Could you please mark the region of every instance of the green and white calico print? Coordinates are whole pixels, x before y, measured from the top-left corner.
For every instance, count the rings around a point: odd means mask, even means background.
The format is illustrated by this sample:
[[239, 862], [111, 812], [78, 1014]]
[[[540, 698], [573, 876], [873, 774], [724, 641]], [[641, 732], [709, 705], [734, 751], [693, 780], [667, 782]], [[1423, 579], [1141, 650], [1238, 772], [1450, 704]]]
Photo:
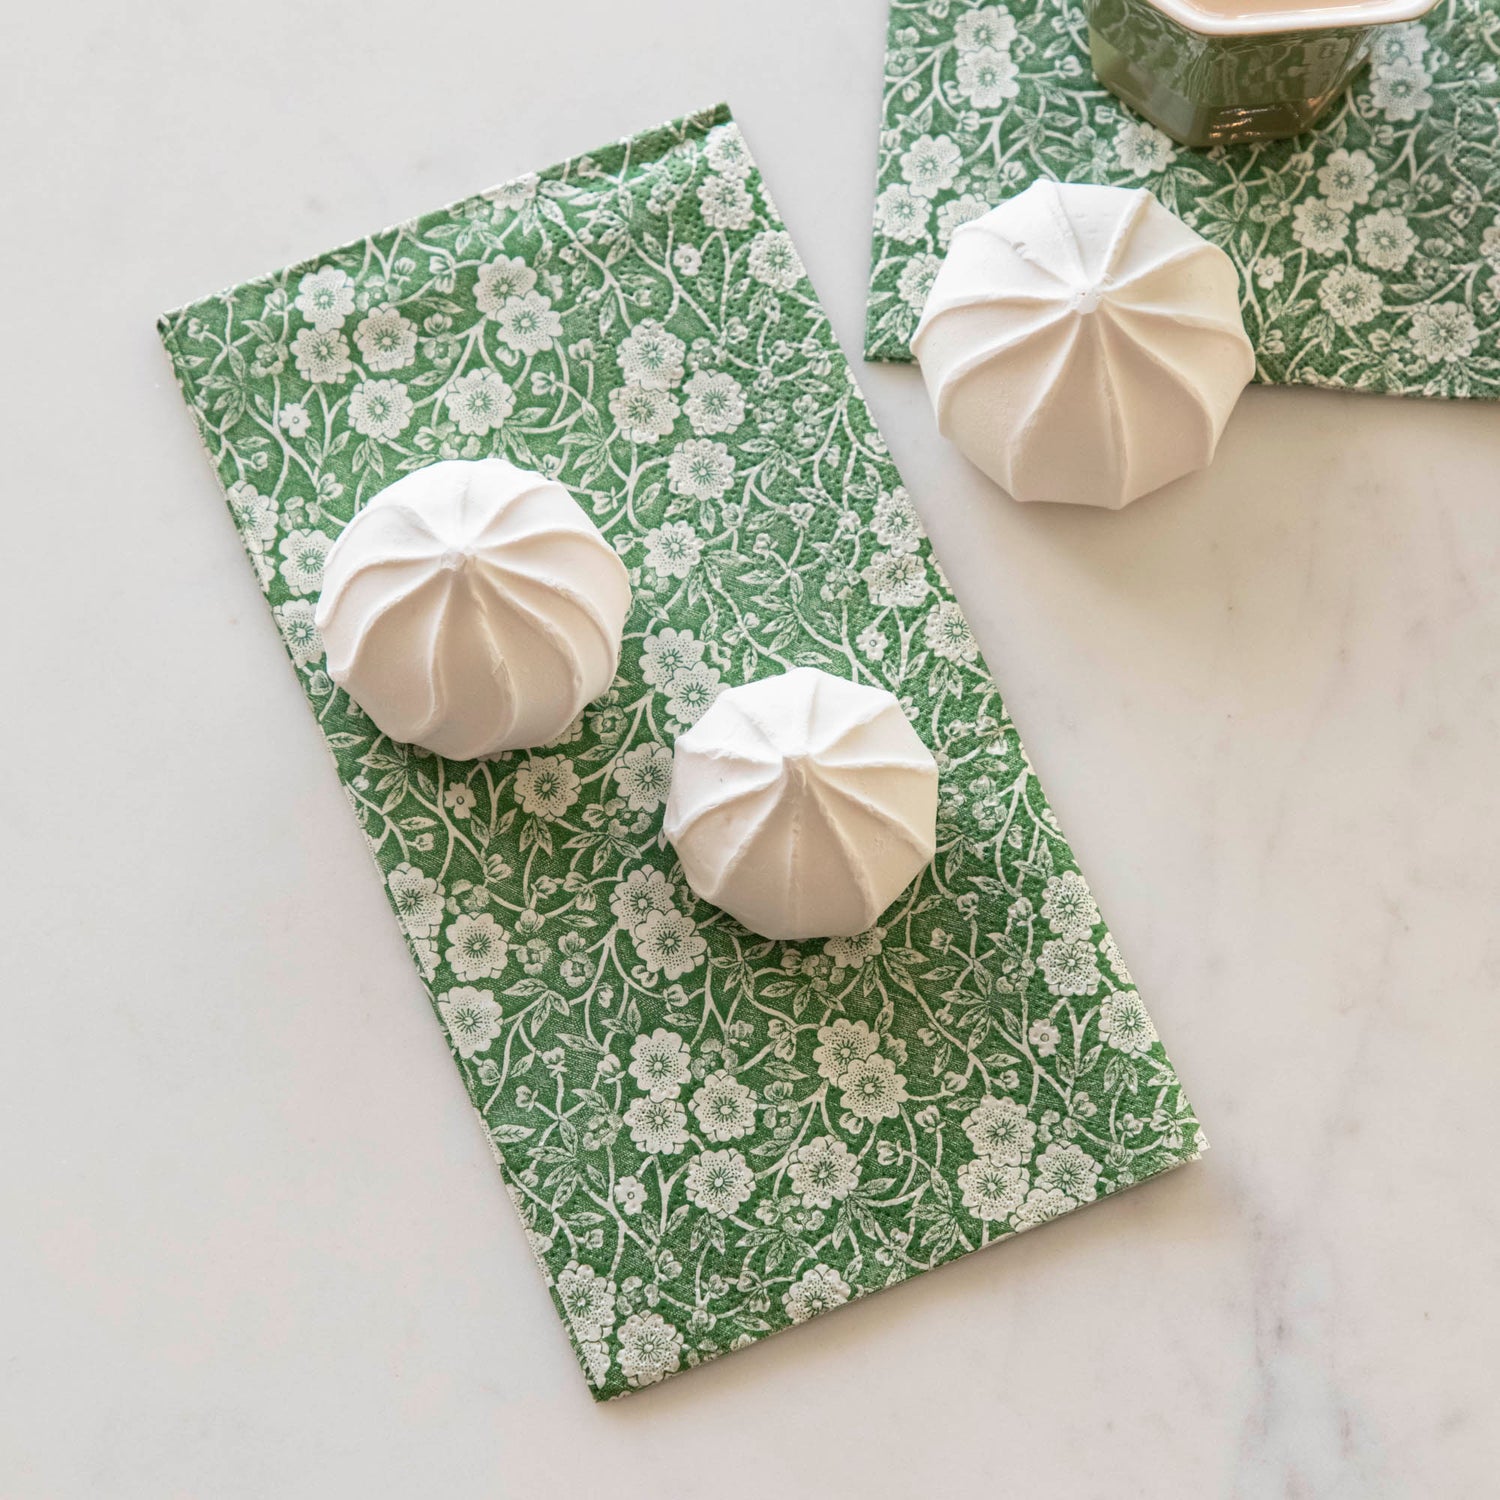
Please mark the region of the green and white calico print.
[[[738, 130], [721, 108], [513, 183], [165, 317], [161, 330], [241, 534], [595, 1394], [621, 1394], [1079, 1206], [1197, 1155], [1203, 1141], [1157, 1035], [1061, 834]], [[327, 547], [356, 510], [398, 474], [443, 458], [502, 455], [560, 478], [582, 499], [629, 567], [635, 596], [617, 681], [555, 744], [478, 763], [452, 763], [387, 740], [327, 676], [312, 613]], [[894, 691], [943, 770], [939, 855], [931, 869], [860, 937], [794, 944], [758, 940], [691, 895], [660, 832], [674, 739], [726, 686], [807, 663]]]
[[871, 359], [903, 361], [925, 297], [955, 229], [1040, 177], [1145, 187], [1231, 256], [1241, 274], [1243, 310], [1262, 380], [1447, 397], [1500, 396], [1500, 17], [1493, 0], [1442, 0], [1424, 23], [1384, 31], [1370, 68], [1313, 134], [1289, 141], [1200, 152], [1183, 149], [1101, 89], [1093, 79], [1082, 0], [891, 0], [866, 352]]

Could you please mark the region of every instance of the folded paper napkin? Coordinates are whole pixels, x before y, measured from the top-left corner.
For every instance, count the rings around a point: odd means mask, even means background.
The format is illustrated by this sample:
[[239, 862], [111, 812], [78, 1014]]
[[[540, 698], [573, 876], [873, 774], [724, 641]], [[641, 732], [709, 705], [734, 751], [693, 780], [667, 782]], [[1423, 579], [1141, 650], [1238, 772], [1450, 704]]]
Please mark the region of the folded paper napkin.
[[1500, 396], [1500, 70], [1500, 14], [1493, 0], [1442, 0], [1424, 23], [1383, 31], [1370, 70], [1316, 130], [1295, 140], [1199, 152], [1180, 147], [1098, 86], [1090, 69], [1087, 22], [1081, 0], [891, 0], [866, 352], [870, 359], [903, 361], [928, 289], [955, 228], [1041, 177], [1145, 187], [1230, 255], [1241, 273], [1245, 325], [1256, 347], [1259, 380], [1451, 397]]
[[[159, 328], [238, 527], [594, 1394], [620, 1395], [1192, 1159], [1204, 1146], [1191, 1110], [1033, 773], [740, 134], [723, 107], [608, 147], [166, 315]], [[628, 564], [635, 592], [618, 679], [557, 744], [484, 762], [451, 762], [386, 739], [325, 673], [313, 611], [328, 545], [355, 510], [399, 474], [439, 459], [499, 454], [558, 477], [580, 496]], [[808, 663], [897, 693], [943, 765], [939, 858], [861, 937], [795, 944], [759, 940], [691, 895], [660, 832], [674, 736], [731, 684]]]

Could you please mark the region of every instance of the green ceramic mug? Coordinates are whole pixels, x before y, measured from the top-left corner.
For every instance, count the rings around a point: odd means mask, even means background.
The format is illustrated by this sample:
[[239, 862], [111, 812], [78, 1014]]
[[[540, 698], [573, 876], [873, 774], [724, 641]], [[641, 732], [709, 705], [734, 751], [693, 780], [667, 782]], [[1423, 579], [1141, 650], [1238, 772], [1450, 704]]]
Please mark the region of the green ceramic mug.
[[1432, 8], [1436, 0], [1246, 0], [1087, 0], [1093, 68], [1101, 83], [1182, 144], [1196, 147], [1293, 136], [1307, 129], [1344, 90], [1367, 60], [1380, 27], [1416, 19]]

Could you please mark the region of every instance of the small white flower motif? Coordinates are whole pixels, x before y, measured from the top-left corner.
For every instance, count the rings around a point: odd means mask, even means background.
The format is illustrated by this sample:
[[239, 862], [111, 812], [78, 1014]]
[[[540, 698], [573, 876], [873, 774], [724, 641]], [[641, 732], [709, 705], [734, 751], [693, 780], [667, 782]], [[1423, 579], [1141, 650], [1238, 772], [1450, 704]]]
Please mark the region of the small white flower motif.
[[1367, 203], [1378, 178], [1375, 167], [1368, 154], [1361, 150], [1350, 151], [1344, 148], [1339, 148], [1331, 152], [1317, 174], [1319, 191], [1326, 200], [1335, 207], [1347, 210], [1355, 206]]
[[957, 198], [941, 204], [937, 210], [938, 242], [940, 248], [947, 248], [956, 230], [966, 223], [971, 222], [989, 211], [989, 206], [983, 199], [971, 194], [964, 194]]
[[501, 1034], [503, 1017], [501, 1007], [487, 991], [471, 987], [457, 987], [439, 997], [437, 1007], [456, 1049], [461, 1057], [467, 1059], [487, 1049]]
[[506, 966], [509, 948], [505, 933], [490, 913], [483, 913], [477, 916], [462, 914], [446, 929], [446, 938], [449, 945], [444, 956], [455, 977], [464, 982], [498, 977]]
[[934, 136], [923, 134], [900, 156], [900, 170], [912, 193], [929, 201], [951, 187], [962, 166], [962, 154], [957, 144], [947, 135]]
[[750, 276], [777, 291], [787, 291], [797, 285], [804, 275], [804, 270], [789, 233], [783, 230], [766, 230], [757, 234], [751, 242], [747, 264]]
[[681, 979], [702, 963], [707, 947], [706, 940], [698, 933], [695, 919], [675, 909], [667, 911], [654, 911], [632, 930], [632, 940], [639, 956], [650, 971], [662, 973], [670, 980]]
[[1017, 37], [1017, 27], [1010, 13], [1004, 6], [986, 7], [970, 12], [959, 19], [955, 28], [955, 45], [960, 54], [970, 54], [988, 50], [1003, 50], [1009, 48]]
[[633, 1174], [619, 1178], [612, 1193], [624, 1216], [632, 1217], [639, 1213], [644, 1206], [647, 1196], [646, 1188]]
[[1479, 332], [1472, 313], [1463, 303], [1450, 301], [1419, 308], [1413, 314], [1410, 334], [1412, 346], [1417, 355], [1429, 364], [1452, 363], [1465, 358], [1472, 353], [1479, 341]]
[[782, 1300], [786, 1313], [794, 1323], [802, 1323], [819, 1314], [847, 1303], [851, 1295], [851, 1288], [834, 1269], [821, 1262], [808, 1270], [784, 1294]]
[[273, 613], [289, 652], [298, 667], [304, 667], [321, 658], [324, 651], [321, 635], [315, 623], [314, 605], [304, 597], [275, 606]]
[[826, 1209], [848, 1197], [859, 1184], [860, 1163], [843, 1141], [825, 1135], [811, 1138], [796, 1149], [789, 1162], [788, 1173], [793, 1189], [808, 1208]]
[[851, 1067], [875, 1054], [879, 1045], [879, 1039], [865, 1022], [838, 1018], [830, 1024], [819, 1028], [817, 1035], [819, 1045], [815, 1049], [813, 1056], [821, 1077], [836, 1085], [840, 1085]]
[[960, 91], [976, 109], [992, 109], [1002, 105], [1006, 99], [1014, 98], [1019, 94], [1018, 68], [1009, 52], [987, 48], [961, 57], [958, 63], [957, 76]]
[[1158, 1039], [1158, 1034], [1137, 992], [1133, 990], [1111, 992], [1102, 1003], [1100, 1017], [1100, 1034], [1113, 1049], [1130, 1056], [1146, 1055]]
[[409, 424], [414, 412], [414, 406], [405, 385], [398, 380], [371, 380], [362, 382], [355, 387], [349, 398], [349, 418], [354, 430], [363, 436], [386, 441], [396, 439]]
[[1424, 25], [1419, 24], [1382, 26], [1378, 29], [1372, 49], [1373, 55], [1377, 62], [1384, 64], [1394, 63], [1399, 61], [1420, 64], [1430, 44]]
[[719, 670], [705, 663], [676, 673], [665, 689], [667, 696], [666, 710], [669, 718], [684, 726], [696, 723], [713, 703], [724, 689]]
[[496, 317], [499, 339], [506, 345], [524, 355], [535, 355], [551, 347], [562, 331], [561, 316], [553, 310], [551, 300], [539, 292], [531, 291], [524, 294], [507, 298]]
[[1375, 107], [1383, 112], [1389, 122], [1405, 122], [1415, 120], [1419, 112], [1427, 110], [1434, 101], [1427, 87], [1432, 81], [1431, 75], [1417, 63], [1407, 58], [1377, 62], [1370, 74], [1370, 98]]
[[1032, 1023], [1028, 1030], [1027, 1037], [1028, 1043], [1038, 1058], [1047, 1058], [1054, 1054], [1061, 1039], [1061, 1033], [1055, 1023], [1045, 1018], [1039, 1018]]
[[659, 869], [642, 867], [631, 871], [617, 886], [610, 899], [611, 910], [620, 924], [632, 933], [639, 928], [655, 913], [666, 913], [675, 910], [676, 887]]
[[274, 500], [257, 492], [251, 483], [238, 481], [229, 487], [226, 496], [234, 523], [248, 549], [255, 553], [263, 552], [267, 544], [276, 538], [278, 507]]
[[1095, 961], [1095, 951], [1087, 940], [1078, 938], [1057, 938], [1044, 943], [1041, 954], [1040, 965], [1049, 990], [1060, 996], [1080, 996], [1092, 994], [1101, 983], [1102, 977]]
[[1080, 1203], [1092, 1202], [1097, 1195], [1096, 1188], [1101, 1166], [1075, 1143], [1055, 1142], [1045, 1148], [1036, 1161], [1035, 1185], [1040, 1189], [1061, 1192]]
[[684, 389], [686, 414], [695, 434], [699, 436], [732, 432], [742, 424], [745, 410], [743, 389], [733, 377], [724, 373], [699, 370], [690, 377]]
[[678, 403], [669, 391], [637, 384], [628, 384], [611, 391], [609, 402], [611, 416], [618, 426], [623, 437], [632, 442], [641, 443], [654, 442], [670, 434], [680, 410]]
[[662, 576], [680, 578], [686, 578], [697, 563], [703, 548], [703, 541], [687, 522], [673, 521], [647, 531], [644, 536], [646, 566]]
[[436, 942], [431, 938], [411, 938], [411, 947], [420, 971], [424, 979], [431, 980], [436, 972], [438, 964]]
[[294, 304], [305, 320], [318, 331], [338, 329], [354, 311], [354, 282], [347, 272], [335, 267], [325, 267], [301, 278]]
[[1172, 163], [1176, 154], [1176, 149], [1171, 139], [1155, 126], [1144, 122], [1131, 120], [1122, 124], [1113, 143], [1115, 154], [1122, 167], [1134, 176], [1144, 177], [1164, 169]]
[[889, 238], [904, 243], [914, 243], [926, 236], [931, 206], [929, 200], [912, 192], [910, 188], [902, 184], [891, 184], [878, 195], [875, 207], [875, 221], [880, 231]]
[[1417, 247], [1418, 239], [1404, 215], [1394, 210], [1382, 209], [1359, 219], [1356, 229], [1356, 252], [1366, 264], [1378, 270], [1400, 271]]
[[897, 290], [901, 300], [918, 313], [923, 310], [940, 266], [939, 258], [928, 252], [922, 252], [911, 257], [903, 268], [898, 280]]
[[857, 649], [865, 656], [874, 661], [880, 660], [889, 646], [889, 640], [877, 625], [869, 624], [862, 629], [856, 639]]
[[387, 877], [388, 892], [405, 932], [413, 938], [429, 938], [436, 936], [443, 914], [443, 899], [436, 880], [426, 876], [411, 864], [403, 862], [395, 867]]
[[894, 553], [916, 552], [924, 533], [905, 486], [897, 486], [893, 490], [879, 494], [873, 513], [872, 530], [877, 540]]
[[562, 756], [532, 757], [515, 772], [513, 789], [523, 812], [548, 820], [558, 819], [577, 801], [581, 783], [570, 761]]
[[291, 348], [298, 372], [304, 380], [314, 384], [339, 384], [353, 371], [348, 341], [340, 331], [302, 328], [292, 341]]
[[734, 476], [734, 461], [725, 443], [695, 437], [678, 445], [668, 459], [669, 488], [673, 494], [701, 500], [719, 499], [728, 491]]
[[702, 261], [701, 251], [695, 246], [688, 244], [680, 244], [673, 250], [672, 263], [679, 274], [686, 277], [696, 277], [701, 269]]
[[1128, 987], [1133, 987], [1134, 982], [1120, 955], [1116, 942], [1112, 934], [1106, 933], [1100, 944], [1100, 952], [1121, 985]]
[[1319, 198], [1313, 197], [1298, 203], [1293, 210], [1293, 238], [1314, 254], [1332, 254], [1342, 249], [1346, 239], [1349, 221], [1347, 213]]
[[1353, 328], [1371, 320], [1382, 311], [1382, 293], [1380, 280], [1371, 273], [1352, 266], [1335, 266], [1323, 279], [1318, 289], [1319, 299], [1325, 311], [1343, 328]]
[[752, 169], [752, 160], [747, 146], [737, 125], [730, 122], [715, 127], [709, 132], [704, 149], [704, 157], [709, 167], [727, 177], [746, 177]]
[[1269, 290], [1282, 282], [1285, 275], [1285, 263], [1279, 256], [1267, 255], [1257, 257], [1252, 266], [1257, 282], [1264, 289]]
[[575, 1334], [580, 1341], [595, 1342], [603, 1339], [616, 1322], [617, 1287], [614, 1282], [602, 1276], [591, 1266], [571, 1260], [557, 1278], [556, 1290]]
[[612, 1363], [612, 1355], [608, 1343], [601, 1340], [581, 1340], [578, 1347], [587, 1379], [592, 1387], [597, 1390], [603, 1386], [607, 1379]]
[[643, 644], [642, 665], [643, 680], [648, 684], [663, 688], [680, 672], [695, 666], [702, 661], [705, 645], [696, 639], [691, 631], [664, 628], [657, 632], [648, 634]]
[[692, 1097], [691, 1108], [706, 1138], [719, 1143], [750, 1135], [756, 1123], [755, 1094], [727, 1071], [720, 1069], [708, 1075]]
[[1480, 254], [1493, 269], [1500, 271], [1500, 220], [1485, 228], [1480, 243]]
[[446, 789], [443, 798], [444, 805], [454, 819], [465, 820], [470, 816], [476, 804], [475, 794], [469, 786], [457, 782]]
[[1042, 915], [1055, 935], [1067, 938], [1088, 937], [1101, 919], [1098, 908], [1082, 876], [1077, 871], [1066, 871], [1061, 875], [1048, 877], [1041, 908]]
[[540, 180], [536, 173], [527, 173], [489, 190], [485, 196], [500, 207], [511, 210], [520, 210], [535, 199]]
[[748, 229], [753, 219], [753, 201], [741, 177], [710, 174], [697, 191], [703, 222], [710, 228], [734, 232]]
[[670, 787], [674, 755], [666, 746], [652, 742], [635, 746], [617, 759], [611, 773], [631, 811], [654, 812], [665, 802]]
[[332, 543], [330, 538], [321, 531], [294, 529], [281, 541], [279, 550], [283, 560], [280, 565], [281, 575], [293, 593], [300, 596], [318, 593], [321, 589], [326, 558]]
[[655, 1312], [634, 1314], [627, 1319], [619, 1333], [619, 1366], [631, 1387], [644, 1387], [658, 1382], [679, 1369], [682, 1349], [682, 1334]]
[[637, 1149], [649, 1155], [675, 1155], [682, 1151], [688, 1140], [687, 1114], [680, 1103], [671, 1099], [656, 1100], [644, 1094], [633, 1101], [625, 1111], [623, 1118]]
[[883, 928], [874, 927], [857, 934], [831, 938], [825, 942], [824, 953], [833, 960], [836, 970], [857, 969], [881, 953], [885, 932]]
[[897, 1072], [894, 1063], [882, 1054], [877, 1053], [852, 1063], [837, 1085], [843, 1090], [843, 1106], [856, 1117], [870, 1121], [892, 1118], [900, 1112], [900, 1105], [908, 1099], [904, 1076]]
[[1019, 1231], [1033, 1228], [1077, 1207], [1078, 1201], [1058, 1189], [1032, 1188], [1025, 1201], [1012, 1215], [1012, 1227]]
[[981, 1221], [1003, 1221], [1017, 1209], [1025, 1198], [1029, 1181], [1027, 1172], [1020, 1167], [981, 1157], [960, 1167], [957, 1174], [963, 1206]]
[[494, 261], [481, 264], [478, 269], [474, 299], [479, 312], [491, 319], [498, 319], [509, 299], [524, 296], [536, 287], [537, 274], [521, 258], [501, 257]]
[[306, 435], [310, 427], [310, 417], [304, 404], [300, 402], [290, 402], [283, 405], [278, 413], [278, 423], [291, 438], [298, 439]]
[[515, 408], [513, 389], [492, 369], [482, 368], [470, 372], [452, 383], [444, 399], [448, 413], [463, 435], [483, 436], [502, 425]]
[[356, 328], [355, 341], [368, 368], [374, 372], [388, 372], [409, 366], [416, 357], [417, 326], [391, 305], [383, 305], [367, 315]]
[[659, 1028], [647, 1036], [638, 1036], [631, 1045], [632, 1061], [627, 1069], [640, 1089], [655, 1100], [675, 1099], [691, 1076], [690, 1057], [687, 1046], [680, 1034]]
[[876, 554], [861, 572], [873, 603], [878, 607], [910, 608], [922, 604], [928, 595], [929, 585], [924, 560], [915, 552], [886, 552]]
[[950, 599], [939, 603], [930, 611], [924, 624], [924, 639], [927, 645], [937, 656], [957, 664], [973, 664], [978, 658], [977, 642], [959, 606]]
[[963, 1128], [976, 1154], [1006, 1165], [1019, 1166], [1029, 1160], [1034, 1144], [1036, 1129], [1024, 1106], [1014, 1099], [1006, 1097], [985, 1097], [964, 1119]]
[[731, 1148], [702, 1152], [689, 1163], [686, 1176], [685, 1189], [688, 1199], [697, 1207], [719, 1218], [726, 1218], [738, 1211], [749, 1198], [754, 1190], [755, 1175], [739, 1150]]
[[616, 356], [627, 382], [663, 389], [674, 387], [681, 382], [684, 372], [685, 343], [656, 320], [646, 320], [636, 326], [628, 337], [620, 343]]

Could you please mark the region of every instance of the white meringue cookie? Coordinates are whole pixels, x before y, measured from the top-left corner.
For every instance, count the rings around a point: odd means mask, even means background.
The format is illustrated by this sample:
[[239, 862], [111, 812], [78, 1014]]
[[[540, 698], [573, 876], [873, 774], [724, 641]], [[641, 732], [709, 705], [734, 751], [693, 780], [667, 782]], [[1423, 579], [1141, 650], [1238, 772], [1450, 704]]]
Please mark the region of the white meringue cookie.
[[327, 650], [327, 670], [386, 734], [456, 760], [542, 744], [561, 733], [589, 701], [607, 689], [614, 677], [631, 596], [625, 567], [608, 542], [564, 486], [502, 460], [444, 461], [408, 474], [375, 496], [348, 524], [328, 554], [316, 620]]
[[1210, 462], [1230, 412], [1254, 371], [1255, 359], [1240, 313], [1238, 275], [1230, 258], [1157, 202], [1150, 191], [1042, 181], [956, 231], [912, 342], [942, 431], [977, 466], [1018, 499], [1118, 507]]
[[867, 929], [934, 856], [938, 779], [936, 762], [890, 693], [807, 667], [725, 691], [694, 726], [678, 738], [664, 826], [692, 889], [760, 936], [782, 939], [851, 936]]

